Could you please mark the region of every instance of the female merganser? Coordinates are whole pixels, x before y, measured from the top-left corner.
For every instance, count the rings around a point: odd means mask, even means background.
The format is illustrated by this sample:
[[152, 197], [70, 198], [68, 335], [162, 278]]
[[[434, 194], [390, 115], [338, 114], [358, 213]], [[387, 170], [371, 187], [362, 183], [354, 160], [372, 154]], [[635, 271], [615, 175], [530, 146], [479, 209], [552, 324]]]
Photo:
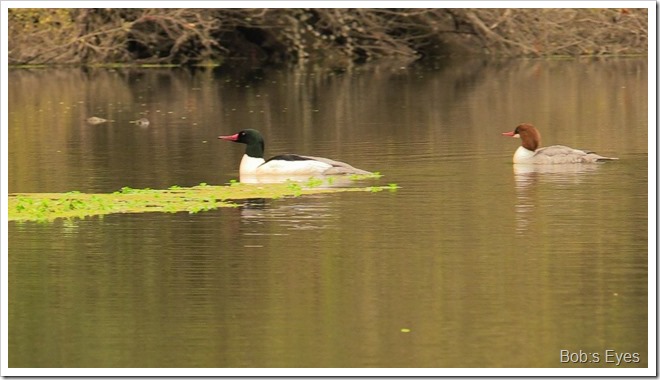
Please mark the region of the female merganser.
[[609, 160], [615, 160], [619, 159], [601, 156], [593, 152], [580, 150], [564, 146], [557, 145], [540, 148], [540, 133], [532, 124], [524, 123], [517, 126], [514, 131], [502, 133], [503, 135], [522, 139], [522, 144], [516, 151], [513, 157], [513, 163], [518, 164], [561, 164], [584, 163], [594, 163]]
[[217, 138], [247, 145], [245, 152], [240, 164], [239, 174], [243, 183], [243, 178], [250, 178], [268, 176], [294, 178], [308, 178], [312, 176], [320, 176], [354, 174], [367, 175], [372, 173], [354, 167], [346, 163], [324, 158], [291, 154], [279, 155], [264, 161], [264, 140], [259, 131], [252, 129], [245, 129], [233, 135], [227, 136], [221, 136]]
[[133, 123], [140, 127], [148, 127], [150, 123], [150, 121], [146, 118], [142, 118], [134, 121], [129, 121], [129, 123]]
[[112, 122], [115, 120], [110, 120], [94, 116], [93, 116], [86, 119], [87, 122], [92, 125], [96, 125], [108, 122]]

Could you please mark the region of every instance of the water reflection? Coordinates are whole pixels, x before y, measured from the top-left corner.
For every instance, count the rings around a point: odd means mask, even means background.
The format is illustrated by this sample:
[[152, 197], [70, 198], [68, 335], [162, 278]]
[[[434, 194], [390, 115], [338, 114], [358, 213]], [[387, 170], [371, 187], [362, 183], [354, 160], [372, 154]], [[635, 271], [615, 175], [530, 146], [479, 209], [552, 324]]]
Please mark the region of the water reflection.
[[[285, 204], [273, 204], [272, 200], [260, 199], [251, 199], [245, 202], [240, 207], [241, 222], [247, 226], [255, 226], [259, 228], [265, 224], [277, 223], [278, 227], [287, 230], [321, 230], [328, 227], [328, 221], [333, 219], [333, 215], [331, 205], [325, 202], [327, 198], [320, 196], [306, 196], [305, 199], [298, 202], [288, 202]], [[243, 235], [264, 235], [263, 230], [259, 229], [260, 233], [253, 229], [243, 231]], [[277, 235], [283, 235], [280, 231]]]
[[513, 169], [516, 193], [515, 213], [516, 217], [516, 232], [520, 234], [524, 234], [528, 231], [530, 224], [535, 219], [536, 204], [539, 200], [537, 187], [542, 183], [559, 185], [576, 184], [583, 182], [586, 175], [590, 175], [596, 173], [603, 164], [588, 164], [554, 165], [550, 164], [546, 165], [530, 164], [513, 164]]

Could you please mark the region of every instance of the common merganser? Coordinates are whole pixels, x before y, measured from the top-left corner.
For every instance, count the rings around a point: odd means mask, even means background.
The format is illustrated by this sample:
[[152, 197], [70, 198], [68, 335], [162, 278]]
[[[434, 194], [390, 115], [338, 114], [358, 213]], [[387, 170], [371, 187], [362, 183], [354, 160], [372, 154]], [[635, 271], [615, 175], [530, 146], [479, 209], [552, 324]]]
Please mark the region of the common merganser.
[[142, 118], [134, 121], [129, 121], [129, 123], [133, 123], [140, 127], [148, 127], [150, 123], [150, 121], [146, 118]]
[[93, 116], [86, 119], [87, 123], [91, 124], [92, 125], [96, 125], [108, 122], [112, 122], [115, 120], [110, 120], [94, 116]]
[[522, 143], [513, 156], [513, 163], [518, 164], [562, 164], [585, 163], [596, 163], [601, 161], [614, 160], [618, 160], [618, 158], [604, 157], [589, 151], [580, 150], [560, 145], [556, 145], [540, 148], [540, 134], [536, 128], [532, 125], [527, 123], [522, 123], [516, 127], [514, 131], [501, 133], [503, 135], [521, 139]]
[[264, 140], [259, 131], [252, 129], [245, 129], [233, 135], [217, 137], [223, 140], [246, 144], [246, 150], [240, 164], [239, 174], [242, 182], [244, 178], [267, 177], [308, 178], [314, 176], [321, 176], [354, 174], [367, 175], [372, 173], [354, 167], [346, 163], [324, 158], [291, 154], [278, 155], [267, 160], [264, 159]]

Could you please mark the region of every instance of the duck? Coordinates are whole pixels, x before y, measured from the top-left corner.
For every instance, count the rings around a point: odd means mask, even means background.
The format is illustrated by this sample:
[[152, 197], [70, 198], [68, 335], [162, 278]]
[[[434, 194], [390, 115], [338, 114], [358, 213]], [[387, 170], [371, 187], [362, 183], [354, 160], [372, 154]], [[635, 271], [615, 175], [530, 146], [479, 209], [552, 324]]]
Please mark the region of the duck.
[[576, 149], [561, 145], [556, 145], [545, 147], [540, 147], [540, 143], [541, 137], [539, 132], [531, 123], [522, 123], [517, 126], [514, 131], [506, 132], [502, 133], [502, 135], [521, 139], [521, 145], [516, 151], [513, 157], [513, 164], [572, 164], [597, 163], [605, 161], [618, 160], [618, 158], [601, 156], [591, 151]]
[[93, 116], [86, 119], [87, 123], [91, 124], [92, 125], [96, 125], [105, 123], [109, 122], [113, 122], [115, 120], [110, 120], [94, 116]]
[[295, 179], [319, 176], [346, 175], [371, 175], [371, 172], [356, 168], [346, 163], [326, 158], [294, 154], [285, 154], [272, 157], [267, 160], [264, 159], [265, 142], [261, 133], [254, 129], [244, 129], [232, 135], [221, 136], [217, 139], [239, 143], [246, 144], [246, 149], [240, 163], [239, 172], [241, 182], [250, 182], [243, 179], [259, 177], [274, 177]]
[[150, 123], [150, 121], [146, 118], [140, 118], [140, 119], [132, 121], [129, 121], [129, 123], [131, 123], [135, 124], [140, 127], [148, 127]]

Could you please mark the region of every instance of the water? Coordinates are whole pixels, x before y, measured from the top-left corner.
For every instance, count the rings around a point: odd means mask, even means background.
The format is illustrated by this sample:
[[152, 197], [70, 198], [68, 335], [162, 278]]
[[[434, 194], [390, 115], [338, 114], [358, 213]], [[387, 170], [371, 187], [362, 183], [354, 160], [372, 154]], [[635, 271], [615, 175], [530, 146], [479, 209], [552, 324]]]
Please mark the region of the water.
[[[9, 224], [9, 367], [617, 367], [606, 361], [606, 350], [638, 355], [637, 363], [621, 363], [620, 367], [648, 367], [647, 63], [644, 59], [582, 61], [451, 62], [437, 67], [372, 66], [348, 71], [301, 69], [189, 71], [181, 70], [16, 70], [9, 73], [9, 192], [111, 192], [124, 186], [157, 188], [225, 183], [237, 177], [243, 147], [216, 139], [246, 127], [260, 129], [266, 137], [266, 156], [290, 152], [335, 158], [385, 175], [379, 182], [399, 184], [398, 192], [330, 194], [272, 200], [249, 200], [240, 207], [200, 213], [113, 215], [70, 221]], [[500, 136], [525, 120], [538, 126], [545, 145], [564, 144], [618, 157], [620, 161], [565, 170], [514, 169], [511, 158], [520, 141]], [[560, 363], [560, 350], [598, 354], [598, 363]], [[91, 126], [84, 121], [89, 116], [105, 117], [115, 122]], [[143, 116], [152, 122], [146, 129], [128, 123]]]

